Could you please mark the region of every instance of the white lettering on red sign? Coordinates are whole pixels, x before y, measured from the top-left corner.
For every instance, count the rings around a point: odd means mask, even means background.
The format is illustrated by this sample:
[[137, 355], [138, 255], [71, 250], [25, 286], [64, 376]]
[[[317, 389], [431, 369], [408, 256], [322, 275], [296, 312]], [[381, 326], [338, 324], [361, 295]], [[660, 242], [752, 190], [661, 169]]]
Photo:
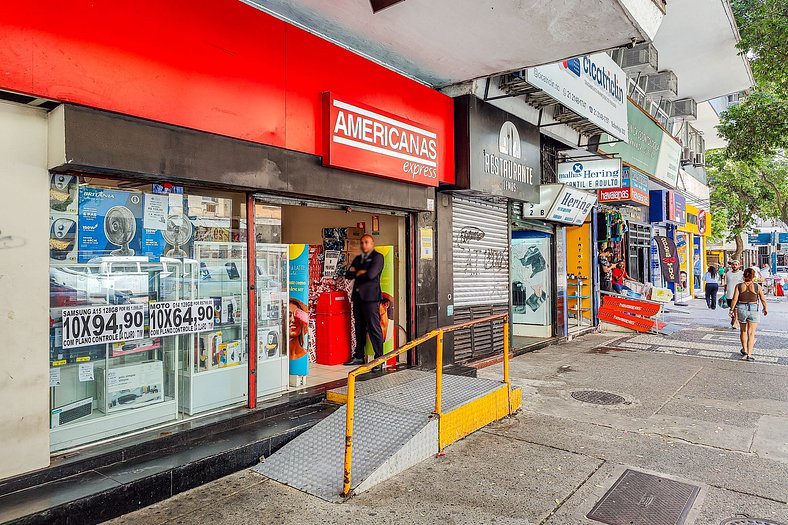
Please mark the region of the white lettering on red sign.
[[619, 188], [621, 189], [603, 190], [599, 190], [599, 201], [611, 201], [630, 200], [630, 188]]
[[438, 185], [439, 153], [438, 137], [436, 132], [365, 107], [329, 97], [328, 111], [329, 115], [329, 139], [324, 164], [357, 171], [363, 171], [401, 180], [430, 185]]

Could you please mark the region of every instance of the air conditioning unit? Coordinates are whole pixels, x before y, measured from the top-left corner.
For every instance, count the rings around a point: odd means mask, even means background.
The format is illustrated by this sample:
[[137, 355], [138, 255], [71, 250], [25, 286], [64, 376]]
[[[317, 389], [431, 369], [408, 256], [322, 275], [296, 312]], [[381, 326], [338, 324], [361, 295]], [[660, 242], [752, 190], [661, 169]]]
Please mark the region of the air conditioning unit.
[[691, 148], [685, 146], [682, 151], [681, 160], [681, 165], [686, 165], [694, 162], [695, 158], [695, 155]]
[[663, 97], [670, 100], [675, 100], [678, 95], [678, 77], [671, 71], [664, 71], [656, 74], [647, 76], [645, 82], [645, 93], [651, 97]]
[[627, 74], [634, 73], [644, 73], [648, 74], [657, 73], [658, 69], [658, 53], [655, 47], [649, 43], [643, 43], [630, 48], [622, 48], [618, 50], [619, 54], [617, 62]]
[[695, 100], [691, 98], [685, 98], [673, 101], [669, 115], [674, 118], [681, 118], [687, 120], [695, 120], [697, 117], [697, 104]]
[[696, 153], [695, 155], [694, 153], [693, 165], [697, 167], [704, 166], [705, 164], [705, 157], [703, 153]]

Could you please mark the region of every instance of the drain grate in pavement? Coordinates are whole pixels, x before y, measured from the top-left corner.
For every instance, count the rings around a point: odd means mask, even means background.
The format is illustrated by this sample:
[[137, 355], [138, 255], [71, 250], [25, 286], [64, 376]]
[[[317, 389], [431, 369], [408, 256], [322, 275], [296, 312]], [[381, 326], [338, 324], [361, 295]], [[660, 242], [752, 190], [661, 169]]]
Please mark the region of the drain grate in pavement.
[[778, 521], [767, 520], [763, 520], [756, 518], [729, 518], [726, 520], [719, 524], [722, 525], [786, 525]]
[[587, 518], [611, 525], [683, 525], [701, 487], [627, 469], [589, 513]]
[[625, 398], [621, 396], [608, 392], [587, 390], [580, 391], [575, 391], [570, 394], [575, 399], [587, 403], [602, 405], [615, 405], [625, 403]]

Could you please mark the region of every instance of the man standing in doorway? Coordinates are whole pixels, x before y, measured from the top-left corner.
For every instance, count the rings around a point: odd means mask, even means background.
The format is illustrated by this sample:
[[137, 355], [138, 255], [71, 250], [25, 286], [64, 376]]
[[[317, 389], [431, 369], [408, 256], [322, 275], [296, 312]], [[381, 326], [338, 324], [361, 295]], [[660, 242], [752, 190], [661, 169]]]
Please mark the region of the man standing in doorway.
[[[380, 278], [384, 265], [384, 256], [374, 249], [374, 239], [370, 234], [364, 234], [360, 240], [362, 254], [356, 256], [346, 274], [346, 278], [354, 280], [352, 296], [356, 343], [352, 359], [344, 364], [350, 366], [363, 364], [366, 341], [368, 335], [376, 358], [383, 356], [383, 337], [380, 319], [380, 304], [382, 297], [380, 282]], [[376, 365], [372, 371], [380, 371], [381, 367]]]

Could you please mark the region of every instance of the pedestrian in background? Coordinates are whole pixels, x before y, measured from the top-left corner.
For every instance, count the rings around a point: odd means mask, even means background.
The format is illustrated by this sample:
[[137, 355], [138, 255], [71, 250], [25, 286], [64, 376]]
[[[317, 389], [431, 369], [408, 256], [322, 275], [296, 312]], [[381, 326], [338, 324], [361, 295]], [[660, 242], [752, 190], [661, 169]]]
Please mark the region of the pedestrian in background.
[[717, 305], [717, 299], [716, 299], [719, 288], [720, 279], [718, 271], [715, 265], [710, 265], [706, 273], [704, 274], [703, 279], [705, 282], [705, 296], [708, 309], [716, 309]]
[[[725, 273], [724, 288], [728, 303], [727, 304], [728, 308], [731, 308], [733, 298], [737, 285], [743, 282], [743, 271], [740, 267], [740, 263], [736, 260], [732, 260], [730, 263], [730, 270]], [[735, 317], [731, 317], [731, 329], [736, 329], [736, 321]]]
[[763, 316], [768, 315], [766, 299], [762, 288], [758, 283], [754, 283], [755, 273], [751, 267], [744, 271], [744, 282], [737, 285], [735, 289], [730, 312], [731, 317], [735, 316], [740, 324], [740, 335], [742, 360], [754, 361], [753, 352], [757, 326], [760, 321], [759, 300], [763, 306]]

